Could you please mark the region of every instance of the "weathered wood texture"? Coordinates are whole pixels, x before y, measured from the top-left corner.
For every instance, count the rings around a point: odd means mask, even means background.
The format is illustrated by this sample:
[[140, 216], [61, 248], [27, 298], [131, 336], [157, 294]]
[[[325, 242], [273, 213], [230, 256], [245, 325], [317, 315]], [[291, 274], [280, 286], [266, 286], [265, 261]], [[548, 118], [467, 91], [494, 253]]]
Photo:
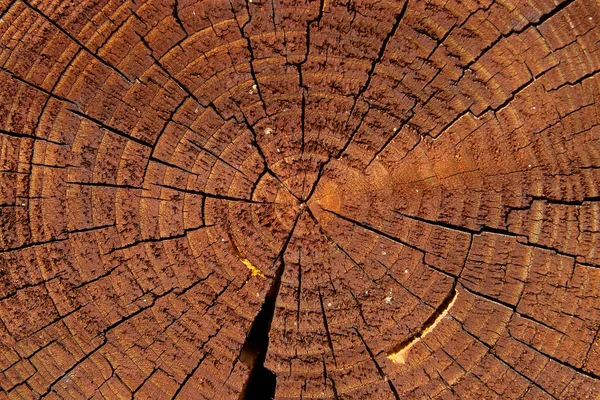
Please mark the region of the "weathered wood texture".
[[21, 399], [248, 399], [257, 398], [298, 399], [579, 399], [600, 397], [600, 6], [597, 0], [320, 0], [0, 0], [0, 398]]

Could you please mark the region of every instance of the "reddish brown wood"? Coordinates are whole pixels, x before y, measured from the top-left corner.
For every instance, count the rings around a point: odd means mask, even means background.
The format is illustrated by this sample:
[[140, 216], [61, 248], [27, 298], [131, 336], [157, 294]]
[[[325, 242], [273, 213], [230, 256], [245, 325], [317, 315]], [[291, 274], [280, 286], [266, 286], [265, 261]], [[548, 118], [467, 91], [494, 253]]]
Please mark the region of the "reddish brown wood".
[[0, 0], [0, 399], [268, 399], [573, 399], [598, 398], [600, 391], [600, 30], [598, 0], [465, 1], [369, 0]]

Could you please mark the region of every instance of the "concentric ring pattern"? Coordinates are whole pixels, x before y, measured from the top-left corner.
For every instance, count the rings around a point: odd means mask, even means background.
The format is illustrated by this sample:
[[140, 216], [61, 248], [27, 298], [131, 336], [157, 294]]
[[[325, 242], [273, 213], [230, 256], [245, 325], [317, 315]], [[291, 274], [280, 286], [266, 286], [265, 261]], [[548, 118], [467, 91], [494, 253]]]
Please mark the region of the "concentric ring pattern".
[[592, 399], [600, 393], [600, 55], [599, 3], [595, 0], [397, 0], [147, 0], [0, 0], [0, 398], [22, 399], [172, 399], [429, 399]]

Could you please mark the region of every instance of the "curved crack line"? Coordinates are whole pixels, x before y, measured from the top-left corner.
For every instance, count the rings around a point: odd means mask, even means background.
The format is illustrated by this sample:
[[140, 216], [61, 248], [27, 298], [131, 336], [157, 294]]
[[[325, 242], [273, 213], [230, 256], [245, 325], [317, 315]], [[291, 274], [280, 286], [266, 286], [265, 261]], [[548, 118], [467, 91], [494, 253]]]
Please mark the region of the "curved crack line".
[[452, 290], [440, 305], [434, 312], [425, 322], [419, 331], [393, 348], [392, 350], [387, 353], [387, 358], [396, 364], [405, 364], [409, 352], [412, 347], [423, 338], [434, 330], [435, 328], [446, 316], [458, 297], [458, 292], [456, 289], [457, 282], [455, 281]]

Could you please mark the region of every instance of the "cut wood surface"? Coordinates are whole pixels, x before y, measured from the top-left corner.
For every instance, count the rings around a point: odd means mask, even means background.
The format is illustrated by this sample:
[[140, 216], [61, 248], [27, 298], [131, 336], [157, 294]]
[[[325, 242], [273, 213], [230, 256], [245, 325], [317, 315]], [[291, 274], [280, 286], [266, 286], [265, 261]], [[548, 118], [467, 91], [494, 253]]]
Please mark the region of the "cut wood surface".
[[0, 0], [0, 399], [576, 399], [600, 399], [600, 2], [587, 0]]

